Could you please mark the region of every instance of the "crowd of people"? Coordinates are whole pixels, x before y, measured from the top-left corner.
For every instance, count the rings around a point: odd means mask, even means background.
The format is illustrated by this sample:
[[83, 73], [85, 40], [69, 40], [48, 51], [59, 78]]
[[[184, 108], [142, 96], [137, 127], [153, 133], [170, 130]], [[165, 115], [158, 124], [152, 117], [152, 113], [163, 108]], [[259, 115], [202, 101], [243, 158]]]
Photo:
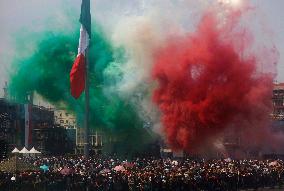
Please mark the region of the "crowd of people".
[[[39, 171], [29, 171], [12, 173], [4, 172], [0, 172], [0, 190], [19, 190], [23, 191], [42, 190], [62, 191], [63, 190], [87, 190], [112, 191], [143, 190], [148, 191], [171, 190], [179, 191], [186, 190], [191, 190], [196, 191], [200, 190], [209, 191], [213, 190], [226, 191], [231, 191], [243, 189], [255, 189], [265, 187], [281, 187], [283, 183], [284, 167], [283, 161], [279, 160], [233, 160], [229, 159], [211, 160], [198, 160], [186, 159], [182, 160], [143, 158], [136, 158], [133, 160], [122, 160], [117, 157], [95, 157], [87, 159], [83, 157], [56, 157], [42, 158], [38, 157], [36, 158], [25, 158], [25, 161], [38, 167]], [[45, 165], [47, 169], [40, 169], [41, 165]]]

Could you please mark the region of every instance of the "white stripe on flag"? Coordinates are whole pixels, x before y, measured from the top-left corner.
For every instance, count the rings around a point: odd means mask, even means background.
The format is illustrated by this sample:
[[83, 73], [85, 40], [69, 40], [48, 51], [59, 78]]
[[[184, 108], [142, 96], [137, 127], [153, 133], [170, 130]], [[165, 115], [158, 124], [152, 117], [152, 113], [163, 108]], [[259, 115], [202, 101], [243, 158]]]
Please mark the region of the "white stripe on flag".
[[86, 30], [83, 25], [81, 25], [80, 32], [79, 44], [78, 51], [78, 56], [81, 52], [84, 56], [85, 55], [85, 51], [89, 44], [89, 36]]

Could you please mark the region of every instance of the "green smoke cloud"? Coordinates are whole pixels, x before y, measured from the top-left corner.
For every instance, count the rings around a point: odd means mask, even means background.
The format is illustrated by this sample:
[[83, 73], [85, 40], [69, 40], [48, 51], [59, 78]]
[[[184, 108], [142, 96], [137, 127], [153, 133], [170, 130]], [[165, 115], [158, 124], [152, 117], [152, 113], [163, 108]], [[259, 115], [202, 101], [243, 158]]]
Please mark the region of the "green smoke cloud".
[[[63, 33], [59, 31], [48, 31], [38, 34], [27, 31], [19, 33], [15, 41], [17, 52], [12, 65], [9, 83], [9, 92], [11, 97], [18, 102], [24, 103], [26, 95], [31, 92], [35, 92], [54, 105], [72, 112], [76, 114], [80, 127], [83, 123], [84, 109], [84, 94], [77, 101], [71, 96], [70, 91], [69, 73], [77, 53], [78, 40], [79, 36], [79, 27], [77, 30]], [[107, 91], [117, 79], [118, 81], [120, 77], [119, 63], [125, 62], [124, 52], [123, 49], [114, 49], [97, 25], [93, 25], [93, 30], [90, 52], [90, 127], [101, 129], [108, 135], [113, 137], [121, 143], [117, 151], [134, 152], [140, 149], [151, 140], [151, 136], [143, 127], [143, 122], [139, 117], [133, 105], [126, 100], [120, 97], [113, 91]], [[113, 62], [117, 63], [117, 68], [113, 67], [109, 67]]]

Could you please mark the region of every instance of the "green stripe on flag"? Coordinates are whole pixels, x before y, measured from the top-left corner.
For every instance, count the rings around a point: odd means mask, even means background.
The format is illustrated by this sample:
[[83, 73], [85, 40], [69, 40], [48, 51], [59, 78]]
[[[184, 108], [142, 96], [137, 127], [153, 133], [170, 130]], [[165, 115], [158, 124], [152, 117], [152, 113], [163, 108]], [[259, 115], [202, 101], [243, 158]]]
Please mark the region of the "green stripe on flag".
[[81, 9], [80, 21], [81, 23], [84, 27], [88, 33], [90, 38], [91, 38], [91, 22], [90, 5], [90, 0], [82, 0]]

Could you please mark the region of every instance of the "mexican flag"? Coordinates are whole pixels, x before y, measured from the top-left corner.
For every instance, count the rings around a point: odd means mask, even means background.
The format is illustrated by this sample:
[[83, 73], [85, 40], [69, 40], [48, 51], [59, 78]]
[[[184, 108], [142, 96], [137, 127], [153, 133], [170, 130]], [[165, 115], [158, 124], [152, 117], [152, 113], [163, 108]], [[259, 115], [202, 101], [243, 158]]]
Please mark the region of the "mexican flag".
[[76, 99], [80, 97], [85, 88], [86, 64], [85, 66], [86, 58], [86, 51], [89, 46], [90, 39], [91, 35], [91, 23], [90, 4], [90, 0], [82, 0], [81, 8], [80, 23], [81, 23], [80, 34], [78, 50], [78, 53], [76, 58], [73, 64], [70, 74], [70, 79], [71, 95]]

